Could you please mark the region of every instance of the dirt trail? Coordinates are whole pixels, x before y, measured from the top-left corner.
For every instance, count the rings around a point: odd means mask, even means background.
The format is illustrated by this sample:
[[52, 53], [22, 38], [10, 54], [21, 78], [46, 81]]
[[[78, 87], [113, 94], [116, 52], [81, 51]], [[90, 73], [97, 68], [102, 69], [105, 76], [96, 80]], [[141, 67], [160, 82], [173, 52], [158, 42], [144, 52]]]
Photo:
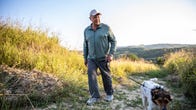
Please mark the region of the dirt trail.
[[143, 110], [142, 108], [140, 94], [140, 89], [138, 88], [133, 89], [135, 90], [129, 90], [126, 86], [118, 85], [119, 86], [115, 88], [114, 100], [112, 102], [108, 102], [104, 101], [105, 93], [102, 90], [101, 93], [103, 94], [101, 98], [100, 102], [96, 103], [95, 104], [91, 106], [88, 106], [84, 103], [86, 102], [81, 102], [84, 104], [80, 104], [76, 106], [80, 106], [82, 107], [78, 107], [74, 108], [72, 105], [68, 105], [65, 103], [60, 104], [62, 105], [61, 108], [60, 108], [55, 104], [49, 105], [47, 108], [43, 109], [38, 109], [41, 110], [46, 110], [57, 109], [65, 108], [70, 110], [71, 109], [75, 110], [77, 108], [81, 108], [83, 110]]
[[[111, 102], [105, 102], [103, 99], [105, 95], [104, 91], [101, 91], [102, 95], [101, 101], [91, 106], [88, 106], [84, 103], [86, 102], [79, 103], [81, 104], [76, 104], [76, 106], [81, 106], [75, 108], [71, 105], [67, 105], [66, 103], [62, 104], [61, 108], [62, 107], [63, 108], [65, 107], [65, 108], [70, 110], [71, 109], [75, 110], [77, 108], [81, 108], [83, 110], [143, 110], [141, 97], [140, 94], [140, 85], [136, 83], [134, 87], [129, 87], [121, 85], [118, 85], [114, 87], [115, 92], [114, 93], [114, 100]], [[62, 109], [57, 106], [58, 105], [53, 104], [44, 109], [44, 110], [57, 109]], [[138, 76], [133, 78], [139, 82], [141, 82], [146, 79], [144, 77]], [[166, 83], [160, 79], [158, 79], [158, 83], [164, 86], [165, 86]], [[66, 107], [64, 106], [66, 105]]]
[[[131, 80], [133, 79], [140, 83], [141, 83], [145, 80], [147, 80], [151, 79], [145, 76], [131, 76], [133, 77], [129, 80], [132, 82], [130, 83], [134, 85], [135, 86], [118, 85], [117, 84], [114, 88], [114, 99], [112, 102], [108, 102], [104, 101], [105, 93], [103, 90], [100, 90], [101, 95], [102, 93], [101, 101], [91, 106], [87, 106], [85, 103], [87, 99], [87, 97], [83, 97], [82, 100], [83, 101], [76, 101], [74, 104], [70, 103], [63, 102], [60, 104], [52, 104], [45, 108], [39, 109], [38, 110], [62, 110], [106, 110], [143, 110], [142, 104], [142, 100], [140, 94], [140, 85], [135, 82]], [[180, 92], [177, 88], [177, 91], [173, 91], [171, 86], [168, 85], [167, 81], [168, 81], [167, 77], [165, 78], [158, 78], [158, 81], [154, 81], [157, 83], [165, 87], [163, 88], [171, 93], [171, 97], [173, 98], [173, 101], [169, 103], [169, 109], [172, 110], [196, 110], [195, 106], [189, 103], [190, 102], [186, 100], [182, 92]], [[171, 76], [167, 76], [170, 78], [171, 78]]]

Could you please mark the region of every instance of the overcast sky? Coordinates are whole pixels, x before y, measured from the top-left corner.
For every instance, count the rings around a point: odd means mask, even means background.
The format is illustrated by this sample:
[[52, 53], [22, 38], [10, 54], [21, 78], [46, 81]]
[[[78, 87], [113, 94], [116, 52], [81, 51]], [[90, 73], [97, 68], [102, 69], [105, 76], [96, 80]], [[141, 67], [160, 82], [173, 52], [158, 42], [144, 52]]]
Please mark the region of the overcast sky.
[[111, 28], [116, 37], [117, 41], [117, 46], [143, 45], [152, 44], [162, 43], [183, 44], [196, 44], [196, 0], [0, 0], [0, 14], [1, 18], [5, 19], [9, 17], [14, 20], [19, 20], [25, 25], [39, 26], [45, 28], [49, 28], [49, 31], [55, 32], [59, 34], [59, 38], [62, 45], [67, 47], [71, 49], [82, 49], [83, 39], [83, 32], [86, 27], [91, 23], [89, 19], [89, 12], [93, 9], [99, 10], [102, 14], [101, 18], [101, 22], [108, 24]]

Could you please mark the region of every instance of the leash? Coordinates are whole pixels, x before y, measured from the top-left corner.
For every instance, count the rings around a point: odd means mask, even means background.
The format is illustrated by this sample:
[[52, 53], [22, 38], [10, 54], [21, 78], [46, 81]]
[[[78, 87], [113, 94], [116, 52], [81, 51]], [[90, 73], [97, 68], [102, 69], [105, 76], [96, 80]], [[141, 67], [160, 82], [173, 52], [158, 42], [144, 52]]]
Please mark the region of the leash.
[[143, 84], [137, 81], [131, 77], [129, 77], [130, 79], [141, 86], [145, 86]]
[[[145, 86], [145, 85], [140, 82], [139, 82], [131, 77], [129, 77], [130, 79], [141, 86], [142, 86], [148, 89], [152, 89]], [[161, 86], [160, 85], [160, 87], [161, 87]]]

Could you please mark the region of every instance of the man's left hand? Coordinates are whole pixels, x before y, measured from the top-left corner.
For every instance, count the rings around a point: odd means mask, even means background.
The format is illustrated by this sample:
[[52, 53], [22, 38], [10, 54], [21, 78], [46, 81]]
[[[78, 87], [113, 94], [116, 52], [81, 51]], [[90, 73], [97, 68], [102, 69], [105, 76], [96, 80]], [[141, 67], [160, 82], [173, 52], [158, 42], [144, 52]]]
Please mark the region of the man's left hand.
[[107, 61], [110, 62], [113, 60], [113, 55], [107, 55], [106, 58]]

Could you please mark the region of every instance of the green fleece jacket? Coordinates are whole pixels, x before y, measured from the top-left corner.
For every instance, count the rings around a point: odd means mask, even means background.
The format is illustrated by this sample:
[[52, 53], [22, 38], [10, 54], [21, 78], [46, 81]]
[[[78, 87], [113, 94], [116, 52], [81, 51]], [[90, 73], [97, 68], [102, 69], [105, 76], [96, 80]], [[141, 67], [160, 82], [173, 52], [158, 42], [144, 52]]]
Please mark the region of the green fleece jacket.
[[116, 40], [114, 35], [109, 26], [105, 24], [101, 23], [95, 31], [93, 30], [91, 25], [86, 28], [84, 32], [84, 36], [83, 51], [84, 58], [85, 60], [90, 59], [101, 59], [105, 58], [105, 56], [109, 54], [109, 55], [113, 55], [116, 50]]

